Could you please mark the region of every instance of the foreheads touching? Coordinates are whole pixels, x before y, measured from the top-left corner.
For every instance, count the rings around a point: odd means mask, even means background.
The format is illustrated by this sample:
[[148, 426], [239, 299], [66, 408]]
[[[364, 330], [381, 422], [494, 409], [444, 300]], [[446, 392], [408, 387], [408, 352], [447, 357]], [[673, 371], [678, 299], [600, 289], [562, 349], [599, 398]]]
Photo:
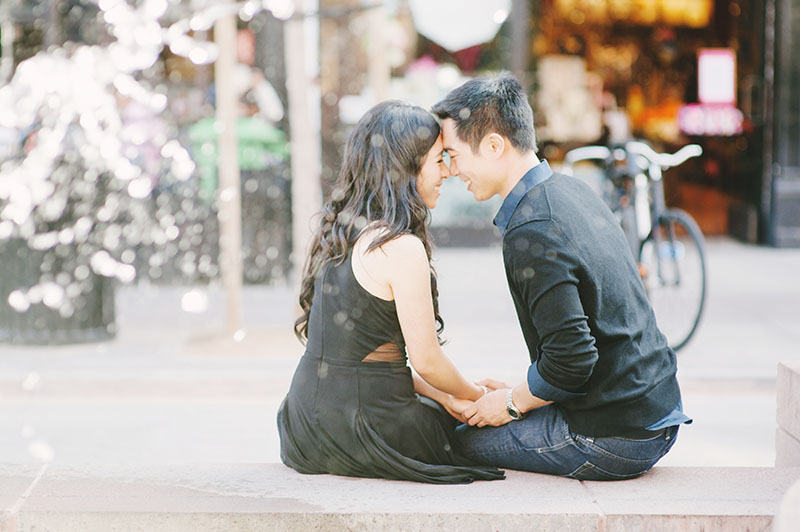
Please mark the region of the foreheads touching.
[[[342, 163], [338, 178], [331, 192], [331, 211], [328, 215], [337, 217], [347, 225], [359, 230], [367, 223], [379, 220], [399, 230], [421, 224], [427, 215], [426, 206], [417, 189], [417, 177], [428, 154], [440, 136], [440, 127], [435, 117], [423, 108], [395, 100], [381, 102], [369, 110], [354, 127], [345, 146]], [[353, 226], [353, 220], [360, 221]]]
[[508, 139], [513, 147], [521, 153], [536, 151], [536, 147], [533, 114], [524, 89], [514, 77], [506, 72], [492, 78], [477, 78], [466, 82], [449, 93], [447, 97], [432, 108], [432, 112], [441, 119], [452, 119], [455, 125], [455, 132], [459, 139], [469, 145], [473, 153], [477, 153], [480, 143], [487, 134], [496, 133]]
[[[351, 133], [345, 148], [343, 170], [347, 169], [363, 178], [378, 178], [382, 175], [404, 181], [413, 180], [419, 172], [426, 155], [439, 137], [440, 128], [435, 118], [423, 108], [396, 100], [389, 100], [376, 105], [361, 118]], [[384, 171], [373, 172], [379, 168]]]

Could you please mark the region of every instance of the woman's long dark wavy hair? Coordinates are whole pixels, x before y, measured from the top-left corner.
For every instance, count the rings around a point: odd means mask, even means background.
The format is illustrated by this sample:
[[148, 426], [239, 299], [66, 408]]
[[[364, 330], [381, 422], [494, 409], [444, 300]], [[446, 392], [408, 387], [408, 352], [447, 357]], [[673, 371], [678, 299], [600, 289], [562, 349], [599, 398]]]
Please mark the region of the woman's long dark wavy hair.
[[[299, 300], [303, 314], [295, 323], [295, 333], [302, 342], [306, 341], [309, 317], [316, 279], [329, 262], [342, 263], [362, 230], [368, 224], [372, 223], [385, 230], [369, 245], [368, 252], [403, 234], [413, 234], [422, 240], [430, 263], [432, 244], [427, 225], [429, 212], [417, 189], [416, 181], [424, 160], [440, 133], [440, 127], [433, 115], [421, 108], [401, 101], [391, 100], [376, 105], [361, 118], [350, 134], [345, 147], [341, 169], [330, 196], [321, 213], [320, 226], [314, 236], [304, 271]], [[431, 292], [438, 335], [444, 328], [438, 309], [438, 294], [435, 271], [431, 265]]]

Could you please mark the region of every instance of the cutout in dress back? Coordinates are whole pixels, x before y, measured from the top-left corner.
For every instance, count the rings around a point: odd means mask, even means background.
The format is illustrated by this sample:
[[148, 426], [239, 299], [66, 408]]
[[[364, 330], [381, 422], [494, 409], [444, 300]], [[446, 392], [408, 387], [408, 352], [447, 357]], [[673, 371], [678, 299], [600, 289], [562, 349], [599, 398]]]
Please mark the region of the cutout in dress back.
[[377, 348], [362, 359], [362, 362], [405, 362], [405, 354], [395, 343], [390, 342], [382, 345]]

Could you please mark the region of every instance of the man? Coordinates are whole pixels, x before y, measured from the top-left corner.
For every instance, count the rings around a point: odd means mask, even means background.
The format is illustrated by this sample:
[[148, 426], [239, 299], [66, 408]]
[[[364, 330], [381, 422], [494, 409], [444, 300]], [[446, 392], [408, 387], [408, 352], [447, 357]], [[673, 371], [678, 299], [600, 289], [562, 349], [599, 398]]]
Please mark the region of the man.
[[676, 376], [676, 357], [658, 328], [623, 233], [609, 209], [590, 188], [574, 178], [553, 173], [547, 162], [537, 160], [532, 111], [522, 88], [515, 78], [505, 74], [492, 79], [475, 79], [464, 83], [432, 108], [442, 121], [444, 147], [450, 157], [450, 175], [459, 175], [479, 202], [498, 194], [505, 199], [494, 221], [503, 236], [503, 255], [507, 279], [531, 360], [526, 380], [512, 388], [490, 379], [480, 382], [491, 390], [462, 413], [469, 423], [458, 427], [457, 438], [464, 454], [480, 462], [510, 468], [587, 479], [609, 480], [635, 477], [649, 470], [674, 444], [679, 424], [692, 422], [681, 412], [681, 398]]

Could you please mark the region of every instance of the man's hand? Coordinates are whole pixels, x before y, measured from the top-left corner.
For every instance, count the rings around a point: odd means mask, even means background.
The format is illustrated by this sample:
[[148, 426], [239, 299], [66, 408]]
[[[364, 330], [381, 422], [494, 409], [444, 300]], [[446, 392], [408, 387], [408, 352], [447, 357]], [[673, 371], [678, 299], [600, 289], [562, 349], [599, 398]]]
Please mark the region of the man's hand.
[[[468, 420], [468, 425], [481, 427], [488, 426], [500, 426], [513, 420], [508, 414], [506, 407], [506, 394], [508, 387], [504, 389], [495, 389], [464, 410], [463, 414]], [[497, 381], [488, 380], [480, 381], [479, 385], [483, 385], [491, 387], [487, 382], [497, 383]]]
[[491, 391], [511, 388], [512, 387], [500, 381], [492, 379], [488, 379], [483, 379], [475, 382], [475, 384], [479, 386], [483, 386], [487, 387]]

